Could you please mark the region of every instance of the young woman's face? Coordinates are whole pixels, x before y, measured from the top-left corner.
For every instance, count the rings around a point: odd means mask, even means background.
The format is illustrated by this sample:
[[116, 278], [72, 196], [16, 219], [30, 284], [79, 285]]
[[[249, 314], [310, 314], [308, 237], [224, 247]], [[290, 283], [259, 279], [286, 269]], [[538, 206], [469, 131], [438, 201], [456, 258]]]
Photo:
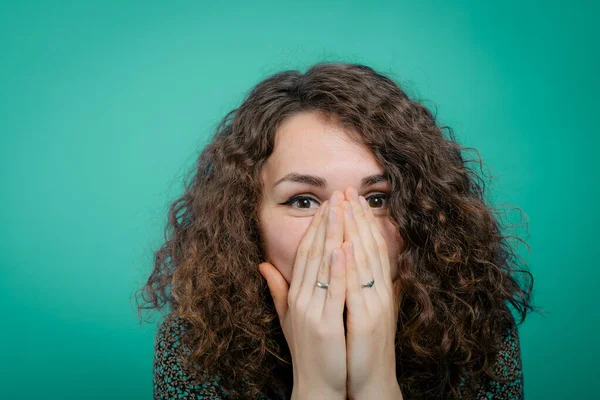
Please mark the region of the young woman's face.
[[[344, 200], [344, 191], [350, 186], [354, 187], [369, 203], [377, 220], [377, 224], [387, 243], [393, 281], [397, 276], [396, 258], [403, 245], [402, 238], [388, 216], [387, 195], [391, 189], [388, 180], [361, 188], [363, 178], [373, 175], [383, 174], [383, 170], [369, 150], [351, 141], [342, 128], [326, 121], [315, 112], [303, 112], [291, 116], [281, 125], [276, 134], [274, 150], [263, 169], [262, 173], [264, 196], [259, 211], [260, 230], [266, 254], [266, 260], [275, 266], [290, 284], [297, 249], [317, 210], [324, 201], [330, 199], [334, 191], [340, 191]], [[312, 182], [300, 183], [281, 179], [291, 173], [301, 175], [310, 175], [322, 179], [324, 183], [322, 187]], [[286, 205], [282, 204], [297, 196], [304, 196], [308, 199], [296, 199]], [[370, 196], [384, 193], [383, 199], [370, 198]]]

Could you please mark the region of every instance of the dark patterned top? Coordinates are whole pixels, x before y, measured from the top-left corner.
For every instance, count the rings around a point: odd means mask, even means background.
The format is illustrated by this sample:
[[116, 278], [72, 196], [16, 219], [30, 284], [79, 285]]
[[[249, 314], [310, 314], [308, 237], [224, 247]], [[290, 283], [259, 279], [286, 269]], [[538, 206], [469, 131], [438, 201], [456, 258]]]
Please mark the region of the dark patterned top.
[[[201, 384], [194, 384], [183, 369], [182, 358], [190, 351], [183, 351], [180, 340], [183, 329], [179, 319], [169, 317], [162, 323], [157, 332], [155, 341], [153, 375], [154, 399], [225, 399], [229, 398], [219, 385], [219, 377]], [[484, 374], [480, 375], [476, 378], [475, 390], [466, 398], [503, 400], [523, 399], [523, 379], [519, 339], [517, 327], [513, 326], [507, 333], [494, 367], [494, 373], [507, 382], [501, 382], [492, 380]], [[267, 395], [259, 398], [266, 400], [271, 400]], [[460, 387], [464, 387], [466, 382], [463, 380]], [[281, 400], [289, 400], [284, 396]]]

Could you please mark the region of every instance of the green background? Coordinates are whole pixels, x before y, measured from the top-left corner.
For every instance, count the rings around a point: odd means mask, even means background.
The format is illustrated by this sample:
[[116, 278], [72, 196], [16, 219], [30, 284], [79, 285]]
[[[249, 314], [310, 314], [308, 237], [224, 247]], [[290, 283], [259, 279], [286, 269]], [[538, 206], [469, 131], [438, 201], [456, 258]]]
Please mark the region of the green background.
[[364, 63], [398, 80], [412, 96], [438, 111], [438, 121], [452, 127], [463, 145], [477, 148], [494, 179], [490, 187], [495, 200], [523, 210], [528, 220], [531, 253], [519, 248], [535, 276], [534, 300], [547, 314], [532, 314], [520, 328], [526, 398], [531, 399], [600, 398], [598, 358], [598, 263], [588, 249], [595, 245], [598, 222], [598, 127], [599, 59], [598, 2], [449, 1], [363, 2], [161, 2], [148, 1], [4, 2], [0, 6], [0, 277], [2, 316], [0, 385], [3, 398], [94, 399], [151, 399], [154, 324], [139, 325], [131, 296], [152, 270], [152, 252], [160, 245], [169, 203], [181, 192], [183, 177], [225, 113], [238, 105], [249, 89], [267, 76], [282, 69], [303, 69], [316, 61], [346, 61]]

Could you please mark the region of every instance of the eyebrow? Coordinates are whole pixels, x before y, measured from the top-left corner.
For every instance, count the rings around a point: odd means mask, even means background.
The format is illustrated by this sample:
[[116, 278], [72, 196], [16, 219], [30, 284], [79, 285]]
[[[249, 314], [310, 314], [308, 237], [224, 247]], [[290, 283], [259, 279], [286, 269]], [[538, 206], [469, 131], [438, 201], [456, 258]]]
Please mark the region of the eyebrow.
[[[298, 183], [314, 186], [321, 188], [325, 188], [327, 186], [327, 182], [324, 178], [317, 176], [313, 175], [293, 173], [289, 173], [274, 183], [273, 188], [279, 184], [285, 181], [293, 182]], [[377, 174], [364, 177], [361, 181], [361, 188], [367, 187], [376, 184], [380, 182], [389, 181], [388, 174], [384, 173], [385, 174]]]

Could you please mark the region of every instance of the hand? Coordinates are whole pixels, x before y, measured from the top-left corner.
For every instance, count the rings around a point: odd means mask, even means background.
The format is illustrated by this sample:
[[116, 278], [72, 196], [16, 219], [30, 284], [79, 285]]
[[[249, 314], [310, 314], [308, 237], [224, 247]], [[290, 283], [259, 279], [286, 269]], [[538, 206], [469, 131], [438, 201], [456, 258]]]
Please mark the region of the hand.
[[[400, 286], [392, 283], [386, 240], [380, 232], [372, 210], [365, 200], [354, 188], [350, 187], [345, 192], [346, 199], [343, 203], [344, 213], [344, 242], [342, 247], [345, 253], [346, 271], [346, 299], [347, 313], [346, 328], [348, 384], [348, 397], [357, 398], [368, 393], [400, 393], [396, 377], [395, 338], [399, 307]], [[375, 280], [374, 286], [363, 288], [359, 285], [365, 283]]]
[[[291, 284], [288, 289], [287, 282], [280, 273], [272, 264], [265, 262], [259, 265], [260, 272], [266, 279], [277, 310], [282, 328], [292, 356], [294, 380], [293, 398], [337, 398], [346, 399], [346, 348], [343, 317], [346, 287], [343, 253], [340, 248], [343, 240], [343, 215], [339, 203], [343, 198], [343, 192], [335, 191], [331, 198], [323, 203], [314, 217], [298, 248], [294, 264]], [[328, 290], [316, 286], [316, 280], [329, 284]], [[337, 258], [331, 262], [333, 250], [337, 250]]]

